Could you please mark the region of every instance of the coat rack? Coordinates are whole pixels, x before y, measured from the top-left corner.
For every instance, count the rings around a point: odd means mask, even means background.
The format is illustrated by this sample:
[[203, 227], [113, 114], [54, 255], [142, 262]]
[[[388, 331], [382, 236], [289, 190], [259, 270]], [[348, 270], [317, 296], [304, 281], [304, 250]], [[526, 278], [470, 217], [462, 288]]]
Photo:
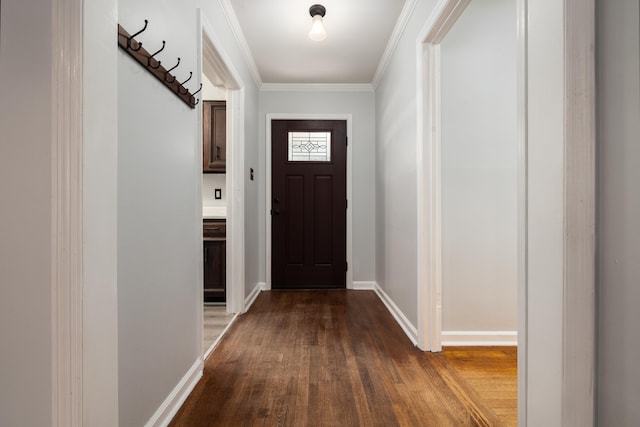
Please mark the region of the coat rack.
[[177, 68], [180, 64], [180, 58], [177, 58], [177, 63], [172, 67], [167, 70], [156, 57], [165, 47], [165, 41], [162, 41], [162, 47], [151, 54], [143, 47], [141, 42], [136, 41], [134, 38], [146, 30], [148, 22], [145, 18], [144, 28], [132, 35], [127, 32], [121, 25], [118, 25], [118, 45], [175, 94], [192, 109], [198, 104], [200, 100], [195, 98], [195, 95], [202, 90], [202, 83], [197, 91], [191, 93], [183, 86], [192, 78], [193, 73], [189, 71], [189, 77], [180, 83], [171, 72]]

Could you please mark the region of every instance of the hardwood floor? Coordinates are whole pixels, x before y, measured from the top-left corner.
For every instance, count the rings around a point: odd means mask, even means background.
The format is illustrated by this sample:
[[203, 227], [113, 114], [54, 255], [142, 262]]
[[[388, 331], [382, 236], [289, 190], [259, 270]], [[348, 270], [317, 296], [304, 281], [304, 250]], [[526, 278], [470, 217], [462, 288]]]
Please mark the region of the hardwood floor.
[[[412, 345], [376, 295], [370, 291], [273, 291], [262, 293], [248, 312], [236, 319], [230, 330], [206, 362], [204, 375], [170, 425], [175, 426], [474, 426], [508, 426], [464, 377], [470, 355], [423, 353]], [[515, 365], [515, 360], [501, 359], [500, 363]]]
[[501, 347], [444, 347], [443, 352], [448, 362], [477, 394], [483, 401], [501, 420], [506, 426], [517, 426], [517, 347]]

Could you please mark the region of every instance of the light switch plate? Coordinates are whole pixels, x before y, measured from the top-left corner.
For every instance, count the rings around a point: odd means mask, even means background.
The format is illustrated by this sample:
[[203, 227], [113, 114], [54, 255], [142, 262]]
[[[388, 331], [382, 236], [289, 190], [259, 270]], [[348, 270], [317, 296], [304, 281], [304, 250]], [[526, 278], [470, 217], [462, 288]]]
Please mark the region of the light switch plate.
[[220, 188], [216, 188], [214, 191], [214, 196], [216, 200], [220, 200], [222, 198], [221, 194], [221, 190]]

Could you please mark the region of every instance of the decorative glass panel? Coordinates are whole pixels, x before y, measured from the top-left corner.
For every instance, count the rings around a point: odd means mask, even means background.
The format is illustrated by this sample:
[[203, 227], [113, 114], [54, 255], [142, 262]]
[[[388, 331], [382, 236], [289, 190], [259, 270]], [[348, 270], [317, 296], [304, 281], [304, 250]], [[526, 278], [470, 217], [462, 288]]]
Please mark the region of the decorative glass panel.
[[327, 162], [331, 161], [331, 132], [288, 132], [288, 161], [297, 162]]

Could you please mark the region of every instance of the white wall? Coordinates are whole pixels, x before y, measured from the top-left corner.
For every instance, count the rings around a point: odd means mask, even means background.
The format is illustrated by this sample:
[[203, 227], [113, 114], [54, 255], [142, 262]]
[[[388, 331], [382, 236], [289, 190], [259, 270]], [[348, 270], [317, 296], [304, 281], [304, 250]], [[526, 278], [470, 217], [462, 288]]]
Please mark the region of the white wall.
[[82, 261], [83, 287], [83, 425], [90, 426], [113, 426], [118, 424], [118, 363], [117, 288], [117, 240], [118, 228], [117, 193], [118, 163], [117, 100], [118, 50], [113, 43], [114, 31], [117, 21], [117, 0], [102, 0], [84, 8], [83, 73], [83, 153], [84, 158], [83, 177], [83, 257]]
[[517, 192], [516, 73], [516, 6], [513, 0], [482, 0], [471, 2], [441, 43], [442, 203], [442, 321], [443, 335], [448, 331], [517, 331]]
[[51, 426], [52, 390], [52, 354], [51, 301], [52, 229], [52, 87], [51, 70], [52, 4], [47, 1], [3, 0], [1, 6], [0, 41], [0, 172], [0, 286], [3, 292], [0, 301], [0, 426]]
[[375, 226], [377, 244], [376, 253], [376, 281], [413, 325], [417, 325], [417, 213], [416, 193], [417, 171], [416, 141], [417, 135], [417, 70], [416, 38], [437, 1], [433, 0], [418, 2], [375, 93], [376, 141], [376, 185]]
[[[372, 92], [335, 92], [261, 91], [260, 96], [260, 141], [262, 141], [260, 152], [261, 165], [264, 165], [266, 155], [264, 146], [266, 127], [266, 114], [271, 113], [314, 114], [352, 114], [352, 138], [349, 142], [352, 147], [353, 176], [352, 191], [353, 200], [349, 200], [349, 205], [353, 210], [353, 267], [353, 281], [373, 281], [375, 277], [375, 194], [374, 182], [375, 178], [375, 135], [374, 96]], [[260, 175], [261, 185], [261, 237], [266, 229], [264, 221], [264, 190], [270, 177], [265, 177], [264, 172]], [[264, 256], [261, 256], [261, 274], [266, 280], [265, 273]], [[264, 239], [260, 247], [265, 248]]]
[[640, 178], [640, 45], [639, 5], [637, 0], [611, 1], [599, 0], [597, 9], [598, 25], [598, 122], [599, 130], [598, 143], [599, 171], [598, 196], [599, 200], [598, 239], [599, 300], [597, 402], [598, 426], [628, 426], [637, 424], [640, 414], [640, 370], [636, 358], [640, 351], [640, 336], [637, 331], [640, 320], [640, 288], [638, 284], [640, 276], [640, 194], [637, 189]]
[[[227, 206], [226, 174], [215, 174], [209, 173], [202, 175], [202, 201], [204, 207], [216, 207]], [[215, 189], [221, 189], [221, 199], [215, 199]]]
[[[199, 110], [190, 108], [123, 51], [118, 51], [118, 276], [119, 426], [143, 426], [201, 355], [201, 337], [198, 333], [200, 280], [199, 261], [201, 254], [201, 220], [199, 183], [201, 178], [200, 152], [201, 144], [197, 127]], [[150, 51], [157, 50], [166, 39], [166, 48], [158, 58], [171, 64], [180, 56], [181, 64], [174, 72], [179, 80], [185, 80], [191, 70], [195, 76], [186, 86], [194, 91], [198, 88], [196, 13], [194, 2], [119, 1], [118, 22], [130, 32], [136, 32], [148, 18], [150, 27], [138, 37]]]
[[[259, 283], [264, 282], [263, 266], [265, 257], [264, 248], [265, 230], [263, 226], [264, 188], [260, 173], [263, 168], [260, 155], [262, 145], [259, 134], [260, 124], [258, 111], [259, 103], [259, 93], [257, 88], [249, 78], [247, 69], [243, 77], [246, 81], [245, 92], [245, 166], [244, 171], [245, 233], [245, 296], [250, 294]], [[254, 169], [254, 179], [250, 180], [250, 169]]]

